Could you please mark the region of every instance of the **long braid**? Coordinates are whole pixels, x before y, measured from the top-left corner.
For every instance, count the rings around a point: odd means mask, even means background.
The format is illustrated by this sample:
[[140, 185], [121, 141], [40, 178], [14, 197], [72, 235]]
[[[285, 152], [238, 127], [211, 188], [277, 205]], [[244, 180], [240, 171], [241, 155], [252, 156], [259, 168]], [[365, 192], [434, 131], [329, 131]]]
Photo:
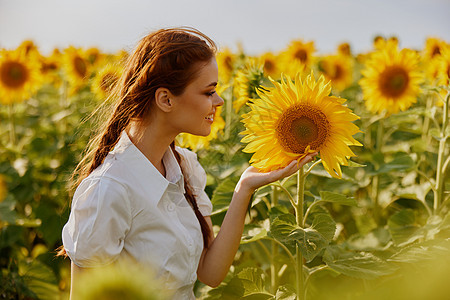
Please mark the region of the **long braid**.
[[204, 248], [208, 248], [208, 245], [210, 230], [209, 226], [204, 217], [201, 213], [198, 207], [197, 202], [189, 184], [187, 181], [187, 176], [185, 176], [181, 163], [182, 158], [180, 154], [176, 151], [174, 142], [172, 142], [170, 146], [180, 166], [184, 178], [185, 196], [188, 201], [191, 205], [198, 220], [199, 221], [203, 237]]

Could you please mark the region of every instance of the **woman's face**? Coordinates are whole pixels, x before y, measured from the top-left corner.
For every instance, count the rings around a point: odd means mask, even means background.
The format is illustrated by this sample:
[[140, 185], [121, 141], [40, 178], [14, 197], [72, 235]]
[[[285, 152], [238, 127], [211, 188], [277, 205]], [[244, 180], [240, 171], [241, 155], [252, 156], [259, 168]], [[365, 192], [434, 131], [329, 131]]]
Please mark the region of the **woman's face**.
[[181, 95], [171, 97], [175, 104], [171, 120], [173, 126], [180, 132], [186, 132], [191, 134], [205, 136], [209, 135], [216, 111], [216, 107], [223, 105], [224, 101], [215, 91], [218, 80], [218, 66], [214, 57], [207, 63], [201, 65], [196, 77], [185, 89]]

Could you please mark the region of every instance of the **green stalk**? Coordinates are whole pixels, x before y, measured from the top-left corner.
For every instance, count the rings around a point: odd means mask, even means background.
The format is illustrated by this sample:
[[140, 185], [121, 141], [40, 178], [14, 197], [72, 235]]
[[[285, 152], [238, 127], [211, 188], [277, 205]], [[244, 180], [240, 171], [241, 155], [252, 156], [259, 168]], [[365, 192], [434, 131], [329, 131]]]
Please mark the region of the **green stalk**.
[[448, 136], [446, 135], [446, 131], [448, 124], [449, 119], [448, 112], [450, 95], [449, 91], [444, 102], [443, 111], [443, 124], [442, 124], [440, 140], [439, 145], [436, 178], [436, 195], [434, 203], [434, 213], [437, 214], [441, 203], [443, 201], [445, 185], [444, 184], [445, 173], [444, 162], [446, 160], [445, 156], [446, 152], [446, 143]]
[[15, 123], [14, 114], [13, 103], [10, 103], [8, 106], [9, 124], [9, 129], [10, 141], [11, 145], [15, 145], [16, 143]]
[[[278, 251], [278, 245], [276, 241], [272, 240], [271, 245], [271, 268], [270, 266], [271, 274], [271, 285], [272, 293], [275, 294], [278, 288], [279, 282], [278, 271], [279, 267], [276, 261], [276, 257], [278, 256], [279, 249]], [[272, 195], [271, 199], [272, 199], [271, 207], [277, 206], [278, 202], [278, 193], [277, 188], [276, 186], [272, 186]]]
[[233, 107], [232, 104], [233, 100], [233, 96], [230, 97], [229, 96], [225, 103], [226, 105], [225, 127], [225, 132], [224, 134], [225, 140], [228, 140], [230, 136], [231, 132], [231, 121]]
[[[380, 177], [379, 175], [375, 175], [372, 180], [372, 196], [373, 206], [374, 218], [377, 225], [379, 222], [380, 215], [379, 198], [379, 183]], [[384, 118], [380, 118], [377, 130], [377, 138], [375, 150], [376, 153], [380, 153], [383, 151], [381, 151], [383, 143], [384, 125]], [[377, 166], [378, 169], [381, 166]]]
[[[296, 221], [298, 226], [301, 227], [303, 226], [303, 217], [304, 195], [304, 185], [305, 181], [304, 170], [302, 166], [298, 171], [297, 184], [297, 201], [295, 209], [296, 213]], [[298, 241], [296, 244], [296, 258], [297, 262], [296, 275], [297, 283], [296, 281], [297, 293], [297, 299], [302, 300], [304, 299], [304, 293], [303, 270], [303, 258]]]

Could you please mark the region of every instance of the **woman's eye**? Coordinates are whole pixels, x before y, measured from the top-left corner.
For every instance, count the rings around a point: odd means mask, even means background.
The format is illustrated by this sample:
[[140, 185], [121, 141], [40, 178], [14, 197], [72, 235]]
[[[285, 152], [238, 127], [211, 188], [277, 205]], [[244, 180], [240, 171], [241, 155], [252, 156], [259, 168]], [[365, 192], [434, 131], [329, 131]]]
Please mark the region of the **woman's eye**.
[[217, 92], [215, 91], [210, 91], [212, 92], [207, 92], [206, 95], [211, 96]]

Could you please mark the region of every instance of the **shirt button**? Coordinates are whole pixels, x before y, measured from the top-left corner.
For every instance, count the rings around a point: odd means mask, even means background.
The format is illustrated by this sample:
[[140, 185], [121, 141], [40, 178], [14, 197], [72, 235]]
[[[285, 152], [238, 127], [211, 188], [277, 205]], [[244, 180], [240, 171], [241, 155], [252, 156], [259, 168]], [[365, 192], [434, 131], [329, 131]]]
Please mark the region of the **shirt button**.
[[175, 205], [173, 203], [169, 203], [167, 206], [167, 210], [171, 212], [173, 212], [175, 209]]

